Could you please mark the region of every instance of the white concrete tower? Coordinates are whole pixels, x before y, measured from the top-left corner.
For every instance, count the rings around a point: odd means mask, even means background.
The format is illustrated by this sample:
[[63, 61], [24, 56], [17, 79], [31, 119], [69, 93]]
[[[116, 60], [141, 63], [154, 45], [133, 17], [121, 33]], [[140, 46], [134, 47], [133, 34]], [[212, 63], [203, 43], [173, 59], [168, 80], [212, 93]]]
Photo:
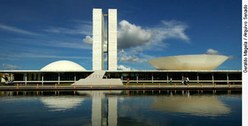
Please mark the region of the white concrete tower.
[[104, 54], [103, 49], [104, 33], [104, 17], [102, 11], [102, 9], [95, 9], [94, 7], [93, 12], [93, 40], [92, 57], [92, 62], [93, 66], [92, 67], [93, 70], [103, 70], [104, 68], [104, 57], [103, 59]]
[[111, 70], [117, 70], [117, 9], [108, 9], [108, 68], [106, 69]]

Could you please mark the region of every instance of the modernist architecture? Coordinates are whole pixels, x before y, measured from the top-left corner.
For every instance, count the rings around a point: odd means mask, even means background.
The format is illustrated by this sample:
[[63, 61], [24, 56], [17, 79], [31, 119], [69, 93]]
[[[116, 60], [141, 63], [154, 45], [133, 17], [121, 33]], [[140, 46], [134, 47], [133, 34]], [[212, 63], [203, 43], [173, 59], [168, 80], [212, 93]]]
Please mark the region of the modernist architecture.
[[82, 71], [86, 71], [86, 69], [80, 65], [74, 62], [66, 60], [58, 60], [60, 61], [56, 61], [51, 63], [47, 65], [42, 68], [41, 67], [41, 71], [51, 71], [49, 72], [63, 71], [67, 72], [68, 71], [78, 71], [78, 72]]
[[[183, 78], [187, 77], [190, 79], [190, 83], [198, 83], [227, 84], [242, 84], [242, 75], [241, 70], [213, 70], [229, 58], [221, 55], [210, 55], [206, 54], [196, 55], [183, 55], [179, 56], [163, 57], [152, 59], [148, 62], [159, 70], [129, 70], [127, 71], [117, 70], [117, 9], [109, 9], [107, 14], [103, 14], [102, 9], [93, 9], [93, 53], [92, 57], [93, 61], [93, 70], [87, 70], [78, 64], [73, 62], [64, 60], [51, 63], [39, 70], [0, 70], [0, 84], [6, 84], [10, 83], [19, 84], [48, 84], [73, 83], [76, 85], [80, 83], [83, 84], [104, 84], [121, 84], [126, 82], [129, 83], [153, 83], [162, 84], [181, 83]], [[104, 43], [107, 42], [107, 71], [102, 71], [104, 68]], [[107, 23], [104, 23], [104, 17], [107, 17]]]
[[[115, 9], [110, 9], [108, 10], [108, 14], [103, 14], [102, 9], [93, 9], [93, 41], [92, 56], [93, 62], [92, 60], [93, 65], [93, 67], [92, 65], [93, 70], [104, 70], [104, 42], [107, 41], [107, 52], [106, 50], [107, 56], [107, 69], [110, 70], [117, 70], [117, 10]], [[104, 26], [104, 17], [107, 16], [107, 27]], [[107, 28], [107, 34], [106, 36], [105, 28]], [[107, 36], [107, 38], [104, 37]]]
[[184, 55], [172, 56], [156, 58], [149, 60], [149, 63], [154, 67], [159, 70], [212, 70], [218, 67], [219, 66], [229, 58], [227, 56], [219, 55], [201, 54], [199, 55]]

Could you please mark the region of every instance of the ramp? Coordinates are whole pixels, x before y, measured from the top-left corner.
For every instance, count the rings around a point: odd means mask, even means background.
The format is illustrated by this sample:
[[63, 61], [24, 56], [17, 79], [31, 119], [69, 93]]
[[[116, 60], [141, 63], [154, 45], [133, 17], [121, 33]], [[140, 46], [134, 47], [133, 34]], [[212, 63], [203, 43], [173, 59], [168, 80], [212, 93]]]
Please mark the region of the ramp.
[[103, 85], [123, 85], [122, 81], [120, 80], [122, 79], [118, 79], [114, 78], [115, 79], [110, 78], [106, 79], [108, 78], [105, 79], [104, 77], [105, 73], [105, 71], [96, 71], [84, 79], [81, 79], [72, 84], [73, 85], [100, 85], [98, 86]]

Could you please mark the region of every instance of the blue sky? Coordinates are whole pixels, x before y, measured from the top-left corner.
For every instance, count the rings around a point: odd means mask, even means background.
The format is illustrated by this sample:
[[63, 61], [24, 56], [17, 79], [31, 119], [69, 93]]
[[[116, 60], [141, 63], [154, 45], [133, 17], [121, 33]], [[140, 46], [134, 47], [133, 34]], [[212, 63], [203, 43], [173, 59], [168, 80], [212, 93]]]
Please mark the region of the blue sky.
[[162, 56], [169, 56], [187, 54], [217, 53], [232, 57], [217, 69], [241, 69], [241, 0], [131, 0], [44, 0], [40, 1], [36, 0], [0, 0], [0, 51], [0, 69], [39, 69], [51, 62], [59, 60], [71, 60], [85, 67], [86, 69], [91, 70], [92, 58], [91, 48], [92, 26], [92, 8], [102, 8], [106, 14], [108, 8], [114, 8], [118, 9], [118, 64], [121, 69], [155, 69], [147, 63], [149, 59]]

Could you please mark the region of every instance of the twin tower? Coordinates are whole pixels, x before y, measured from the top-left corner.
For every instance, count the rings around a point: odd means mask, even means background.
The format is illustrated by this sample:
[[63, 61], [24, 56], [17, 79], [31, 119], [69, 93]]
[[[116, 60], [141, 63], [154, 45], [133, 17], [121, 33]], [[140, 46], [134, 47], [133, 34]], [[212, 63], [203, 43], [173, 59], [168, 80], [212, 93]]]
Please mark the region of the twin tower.
[[[115, 9], [108, 9], [108, 14], [103, 14], [102, 9], [95, 9], [94, 7], [93, 12], [93, 43], [92, 54], [93, 70], [104, 70], [104, 53], [106, 52], [107, 54], [107, 70], [117, 70], [117, 10]], [[107, 40], [107, 50], [108, 51], [104, 51], [104, 42], [106, 42]], [[107, 23], [104, 23], [105, 16], [107, 19]], [[104, 25], [107, 24], [107, 26]], [[106, 28], [106, 33], [105, 31]]]

